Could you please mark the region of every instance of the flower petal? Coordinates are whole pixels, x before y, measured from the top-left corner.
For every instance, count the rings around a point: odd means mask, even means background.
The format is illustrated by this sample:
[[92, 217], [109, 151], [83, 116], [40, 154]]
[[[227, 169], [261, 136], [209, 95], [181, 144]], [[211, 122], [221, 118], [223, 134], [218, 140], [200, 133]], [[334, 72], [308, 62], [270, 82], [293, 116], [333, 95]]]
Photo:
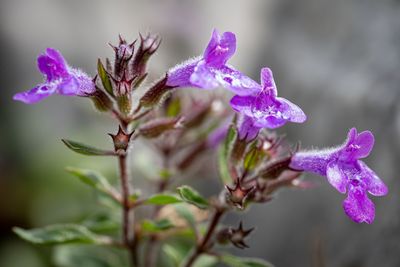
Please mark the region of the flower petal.
[[167, 81], [166, 85], [173, 87], [188, 87], [195, 86], [195, 85], [191, 83], [190, 79], [192, 74], [193, 74], [195, 68], [199, 63], [201, 59], [201, 57], [198, 57], [191, 59], [184, 62], [174, 67], [168, 71], [167, 76]]
[[195, 86], [206, 89], [213, 89], [219, 86], [222, 86], [227, 89], [232, 91], [237, 94], [242, 96], [254, 94], [260, 91], [260, 85], [256, 82], [250, 78], [244, 75], [240, 72], [230, 67], [226, 66], [220, 68], [216, 68], [208, 66], [204, 61], [200, 61], [195, 68], [193, 73], [190, 78], [190, 83]]
[[93, 94], [96, 90], [95, 85], [92, 79], [85, 73], [77, 69], [71, 69], [70, 73], [70, 77], [69, 77], [62, 82], [58, 87], [58, 93], [65, 95], [90, 96], [89, 95]]
[[375, 196], [383, 196], [387, 194], [388, 193], [388, 189], [381, 179], [377, 176], [375, 172], [368, 167], [364, 162], [360, 161], [357, 162], [361, 165], [360, 166], [362, 171], [363, 181], [365, 182], [367, 189], [367, 191], [371, 194]]
[[332, 161], [332, 156], [335, 152], [328, 150], [324, 151], [316, 151], [298, 152], [293, 155], [290, 165], [290, 167], [296, 170], [310, 172], [318, 174], [322, 176], [326, 176], [327, 168], [328, 163]]
[[358, 135], [355, 140], [354, 143], [358, 148], [353, 155], [354, 155], [354, 157], [358, 159], [367, 157], [370, 153], [374, 145], [374, 137], [371, 131], [364, 131], [359, 134]]
[[235, 52], [236, 48], [236, 39], [235, 35], [231, 32], [225, 32], [220, 36], [215, 28], [214, 30], [211, 39], [208, 44], [204, 53], [204, 59], [207, 64], [211, 66], [218, 67], [222, 66], [232, 57]]
[[332, 162], [328, 164], [326, 173], [327, 177], [329, 183], [341, 193], [346, 193], [347, 180], [346, 177], [345, 173], [341, 170], [340, 165], [333, 161], [334, 162]]
[[351, 186], [347, 197], [343, 203], [343, 208], [347, 216], [348, 216], [354, 221], [358, 223], [364, 222], [370, 224], [374, 221], [375, 213], [375, 207], [372, 201], [368, 197], [365, 191], [365, 189], [360, 186], [351, 187]]
[[278, 111], [280, 111], [281, 115], [282, 118], [292, 122], [298, 123], [302, 123], [306, 121], [307, 117], [300, 107], [299, 107], [285, 98], [277, 97], [276, 100], [280, 103], [279, 107], [277, 107]]
[[214, 71], [204, 62], [206, 61], [200, 61], [194, 69], [194, 70], [190, 77], [190, 84], [191, 84], [197, 87], [205, 89], [213, 89], [219, 86], [221, 84], [216, 80], [216, 76], [215, 71]]
[[277, 95], [277, 89], [273, 78], [273, 74], [271, 70], [268, 68], [263, 68], [261, 71], [261, 83], [263, 90], [267, 90], [272, 92], [272, 95], [276, 97]]
[[347, 138], [343, 145], [343, 147], [349, 146], [350, 144], [354, 143], [355, 139], [356, 141], [357, 136], [357, 132], [356, 127], [355, 129], [354, 127], [350, 129], [347, 135]]
[[255, 97], [253, 96], [242, 96], [236, 95], [230, 100], [230, 104], [233, 109], [238, 112], [242, 114], [244, 114], [251, 117], [252, 115], [253, 117], [253, 112], [252, 107], [255, 100]]
[[37, 60], [39, 70], [44, 74], [46, 75], [48, 83], [49, 82], [64, 77], [68, 75], [68, 67], [65, 60], [59, 51], [56, 50], [52, 48], [47, 48], [46, 53], [39, 56]]
[[239, 119], [239, 127], [238, 131], [239, 139], [243, 140], [245, 139], [248, 141], [250, 141], [257, 137], [258, 134], [261, 128], [256, 126], [253, 119], [247, 116], [241, 116]]
[[259, 84], [247, 76], [230, 66], [226, 65], [220, 68], [210, 68], [215, 73], [215, 77], [218, 82], [225, 88], [235, 93], [235, 94], [243, 96], [256, 94], [260, 92], [261, 88]]
[[46, 84], [42, 84], [30, 90], [23, 92], [18, 93], [13, 96], [13, 99], [28, 104], [34, 104], [51, 95], [55, 92], [55, 88], [50, 87]]
[[259, 118], [255, 120], [255, 125], [259, 127], [264, 128], [275, 129], [280, 127], [287, 123], [287, 120], [281, 118], [273, 115], [267, 115], [267, 116], [263, 118]]

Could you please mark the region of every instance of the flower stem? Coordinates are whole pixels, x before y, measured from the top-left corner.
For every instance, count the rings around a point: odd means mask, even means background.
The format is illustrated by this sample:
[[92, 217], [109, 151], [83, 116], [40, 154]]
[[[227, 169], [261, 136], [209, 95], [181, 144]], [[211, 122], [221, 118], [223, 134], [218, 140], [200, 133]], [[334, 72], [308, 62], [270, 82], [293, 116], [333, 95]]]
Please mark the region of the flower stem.
[[205, 235], [204, 235], [203, 239], [199, 242], [194, 250], [187, 260], [183, 263], [182, 267], [191, 267], [197, 259], [200, 256], [204, 253], [206, 253], [211, 247], [209, 244], [209, 242], [220, 220], [224, 214], [226, 210], [217, 207], [214, 213], [212, 218]]
[[[126, 152], [118, 155], [120, 174], [122, 193], [122, 200], [123, 208], [122, 217], [123, 239], [124, 244], [128, 247], [130, 253], [131, 261], [131, 266], [137, 266], [137, 251], [136, 253], [137, 248], [135, 240], [135, 236], [133, 233], [134, 219], [133, 209], [130, 213], [131, 207], [129, 198], [130, 194], [129, 177], [127, 160], [128, 156], [128, 149]], [[127, 128], [125, 127], [122, 125], [123, 128]]]

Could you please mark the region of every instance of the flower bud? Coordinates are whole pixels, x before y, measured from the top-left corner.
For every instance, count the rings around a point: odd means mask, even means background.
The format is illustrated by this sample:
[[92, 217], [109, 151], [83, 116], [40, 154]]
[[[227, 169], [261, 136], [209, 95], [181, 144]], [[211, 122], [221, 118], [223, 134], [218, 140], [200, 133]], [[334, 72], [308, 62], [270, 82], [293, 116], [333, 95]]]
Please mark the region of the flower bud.
[[161, 43], [161, 38], [157, 35], [153, 35], [149, 34], [145, 37], [143, 37], [140, 33], [140, 45], [138, 49], [132, 62], [132, 67], [131, 67], [133, 75], [140, 77], [142, 77], [147, 74], [146, 73], [146, 68], [147, 62], [152, 54], [154, 54], [159, 47]]
[[292, 157], [291, 155], [274, 161], [269, 163], [269, 164], [260, 171], [259, 176], [265, 179], [275, 179], [279, 177], [283, 172], [287, 170], [292, 170], [289, 166]]
[[131, 94], [132, 88], [132, 84], [135, 79], [135, 77], [132, 78], [128, 80], [125, 74], [123, 74], [123, 75], [119, 81], [118, 81], [114, 79], [114, 83], [116, 84], [116, 91], [115, 93], [119, 109], [125, 114], [129, 114], [131, 112], [132, 106]]
[[174, 87], [173, 87], [166, 85], [167, 79], [167, 74], [166, 76], [157, 82], [151, 87], [145, 93], [140, 100], [140, 105], [143, 107], [151, 107], [156, 105], [159, 104]]
[[126, 151], [128, 148], [130, 140], [134, 132], [128, 134], [123, 131], [120, 125], [118, 131], [117, 135], [109, 134], [110, 135], [112, 139], [114, 144], [114, 148], [116, 152], [122, 150], [122, 151]]
[[183, 124], [183, 117], [176, 117], [174, 118], [161, 118], [155, 119], [146, 123], [139, 128], [139, 133], [143, 136], [147, 138], [154, 138], [159, 136], [165, 132], [171, 130], [177, 129], [183, 127], [182, 122]]
[[134, 51], [135, 41], [130, 44], [127, 43], [125, 39], [124, 40], [120, 34], [119, 38], [119, 42], [118, 46], [113, 46], [111, 43], [110, 45], [113, 49], [115, 52], [114, 74], [117, 78], [118, 78], [122, 77], [127, 69], [128, 63], [131, 58], [132, 58]]

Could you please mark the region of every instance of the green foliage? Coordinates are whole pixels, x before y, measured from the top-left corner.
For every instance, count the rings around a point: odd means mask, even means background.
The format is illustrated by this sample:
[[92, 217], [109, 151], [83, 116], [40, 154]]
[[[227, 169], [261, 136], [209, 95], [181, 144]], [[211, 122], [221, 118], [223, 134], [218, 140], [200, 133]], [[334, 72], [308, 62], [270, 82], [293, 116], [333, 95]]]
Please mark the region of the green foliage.
[[201, 209], [207, 209], [209, 205], [207, 200], [201, 196], [198, 192], [189, 186], [183, 185], [185, 186], [178, 187], [177, 190], [183, 201], [196, 206], [197, 207]]
[[168, 104], [166, 113], [168, 117], [175, 117], [180, 114], [181, 110], [181, 102], [180, 98], [176, 97], [177, 98], [173, 98], [169, 104]]
[[66, 170], [70, 173], [77, 177], [81, 181], [86, 184], [100, 191], [108, 194], [112, 192], [116, 192], [116, 189], [112, 187], [112, 186], [105, 177], [100, 174], [100, 173], [90, 170], [71, 167], [67, 167]]
[[77, 153], [85, 155], [94, 156], [105, 156], [114, 155], [116, 154], [112, 151], [103, 150], [92, 147], [85, 144], [69, 140], [65, 139], [62, 139], [62, 141], [68, 148]]
[[243, 165], [244, 163], [244, 169], [250, 171], [252, 170], [264, 159], [265, 155], [265, 154], [262, 149], [260, 149], [254, 142], [251, 146], [250, 150], [245, 154]]
[[98, 213], [92, 215], [85, 219], [82, 223], [82, 225], [86, 227], [91, 231], [98, 233], [96, 232], [110, 232], [118, 230], [120, 227], [120, 220], [118, 220], [109, 214], [103, 213]]
[[105, 90], [112, 96], [114, 95], [113, 93], [113, 89], [111, 81], [100, 59], [99, 58], [97, 66], [98, 74], [102, 82], [102, 84]]
[[14, 227], [13, 230], [18, 236], [25, 240], [35, 244], [49, 245], [56, 244], [76, 243], [97, 244], [105, 244], [109, 241], [108, 237], [98, 235], [92, 232], [87, 228], [81, 225], [71, 224], [56, 224], [58, 225], [45, 226], [47, 227], [28, 230], [22, 229], [23, 228]]
[[144, 220], [142, 223], [142, 230], [143, 230], [150, 233], [155, 233], [167, 230], [175, 226], [167, 219], [162, 219], [158, 221]]
[[[162, 247], [162, 251], [165, 256], [164, 258], [168, 267], [179, 267], [185, 259], [189, 252], [190, 248], [189, 244], [175, 242], [174, 244], [164, 244]], [[193, 267], [211, 267], [216, 266], [218, 261], [216, 257], [207, 255], [201, 255], [196, 261], [193, 265]]]
[[231, 148], [237, 134], [236, 127], [232, 124], [229, 128], [228, 132], [223, 145], [220, 148], [218, 154], [219, 175], [224, 185], [225, 184], [230, 184], [232, 181], [231, 175], [229, 174], [228, 161]]
[[234, 256], [229, 254], [225, 254], [220, 257], [221, 262], [222, 262], [231, 267], [275, 267], [270, 263], [261, 259], [253, 258], [245, 258]]
[[76, 267], [80, 266], [85, 267], [124, 267], [128, 266], [127, 258], [124, 251], [113, 249], [109, 247], [105, 248], [101, 247], [94, 247], [82, 245], [61, 245], [54, 248], [54, 253], [53, 260], [56, 266], [63, 267]]
[[148, 198], [144, 203], [144, 204], [159, 205], [164, 205], [182, 202], [182, 201], [178, 196], [170, 194], [157, 194]]

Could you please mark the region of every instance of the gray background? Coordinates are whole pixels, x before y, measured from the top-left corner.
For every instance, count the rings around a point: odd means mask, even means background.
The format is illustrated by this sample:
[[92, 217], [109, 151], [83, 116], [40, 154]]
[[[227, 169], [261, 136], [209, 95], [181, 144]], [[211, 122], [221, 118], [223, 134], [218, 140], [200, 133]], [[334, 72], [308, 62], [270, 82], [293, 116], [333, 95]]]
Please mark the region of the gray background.
[[[51, 266], [48, 249], [36, 248], [17, 239], [9, 232], [12, 224], [30, 227], [66, 221], [91, 208], [92, 196], [62, 171], [65, 165], [91, 167], [111, 172], [115, 163], [100, 159], [86, 159], [65, 151], [59, 141], [60, 137], [67, 136], [77, 140], [87, 140], [100, 145], [109, 140], [101, 133], [113, 131], [115, 127], [110, 120], [93, 111], [86, 101], [78, 98], [54, 97], [32, 107], [11, 101], [13, 93], [30, 88], [42, 79], [36, 68], [36, 56], [48, 46], [60, 49], [71, 65], [77, 66], [94, 75], [97, 57], [112, 56], [107, 41], [116, 42], [118, 32], [132, 40], [141, 31], [150, 30], [162, 34], [163, 43], [150, 65], [154, 79], [172, 66], [187, 58], [201, 53], [214, 27], [222, 31], [233, 31], [237, 34], [238, 49], [231, 63], [257, 81], [261, 67], [270, 66], [274, 72], [280, 95], [298, 104], [308, 116], [307, 122], [301, 125], [288, 125], [278, 131], [287, 133], [290, 141], [302, 140], [303, 147], [336, 145], [343, 141], [349, 128], [354, 126], [361, 130], [371, 129], [376, 137], [375, 147], [367, 162], [389, 186], [390, 192], [387, 197], [374, 199], [377, 210], [375, 223], [371, 225], [358, 225], [349, 220], [342, 211], [341, 204], [344, 197], [327, 184], [323, 178], [308, 176], [319, 187], [306, 191], [284, 190], [271, 204], [255, 206], [243, 216], [244, 225], [257, 226], [257, 230], [249, 240], [250, 249], [233, 253], [266, 258], [280, 267], [293, 266], [325, 266], [316, 264], [320, 258], [327, 266], [357, 267], [380, 266], [400, 266], [399, 192], [400, 126], [400, 1], [374, 1], [316, 0], [294, 1], [285, 0], [153, 1], [109, 1], [1, 0], [0, 5], [0, 75], [1, 79], [0, 116], [2, 126], [0, 133], [0, 266]], [[212, 185], [212, 179], [194, 182], [201, 187]], [[227, 219], [235, 222], [239, 220], [239, 215], [232, 215]], [[215, 183], [216, 192], [220, 185]]]

